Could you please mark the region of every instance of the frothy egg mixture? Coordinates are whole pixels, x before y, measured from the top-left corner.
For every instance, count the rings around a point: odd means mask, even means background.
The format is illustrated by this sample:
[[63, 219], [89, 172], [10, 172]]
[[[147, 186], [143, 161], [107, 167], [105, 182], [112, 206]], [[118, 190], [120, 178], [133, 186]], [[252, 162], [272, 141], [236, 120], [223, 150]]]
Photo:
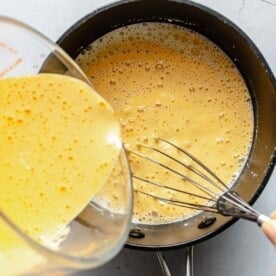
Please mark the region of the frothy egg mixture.
[[[140, 23], [117, 29], [107, 34], [91, 44], [78, 56], [77, 61], [91, 80], [97, 91], [112, 104], [121, 122], [123, 133], [123, 139], [129, 148], [137, 150], [139, 144], [155, 145], [155, 137], [162, 137], [187, 150], [197, 157], [219, 176], [229, 187], [234, 182], [244, 165], [250, 150], [253, 133], [253, 113], [251, 99], [245, 82], [234, 64], [223, 51], [203, 36], [183, 27], [161, 23]], [[194, 210], [161, 203], [148, 196], [135, 192], [134, 211], [133, 221], [148, 224], [159, 224], [177, 221], [194, 214]], [[129, 156], [132, 173], [138, 176], [190, 192], [202, 194], [200, 190], [178, 177], [130, 154]], [[143, 183], [134, 179], [134, 189], [140, 190], [163, 197], [208, 205], [208, 201], [162, 189]], [[184, 158], [170, 146], [160, 143], [161, 148], [169, 153], [176, 154], [176, 158]], [[148, 155], [166, 163], [160, 156], [147, 151]], [[179, 166], [174, 168], [180, 170]]]
[[[64, 234], [64, 229], [82, 210], [99, 190], [109, 176], [121, 149], [120, 125], [110, 105], [84, 82], [66, 76], [50, 74], [41, 74], [34, 76], [30, 76], [0, 80], [0, 127], [1, 131], [0, 144], [0, 210], [26, 234], [44, 245], [49, 245], [59, 241], [58, 237], [60, 233]], [[24, 272], [24, 266], [29, 267], [39, 259], [26, 249], [26, 245], [0, 220], [0, 274], [7, 275]]]

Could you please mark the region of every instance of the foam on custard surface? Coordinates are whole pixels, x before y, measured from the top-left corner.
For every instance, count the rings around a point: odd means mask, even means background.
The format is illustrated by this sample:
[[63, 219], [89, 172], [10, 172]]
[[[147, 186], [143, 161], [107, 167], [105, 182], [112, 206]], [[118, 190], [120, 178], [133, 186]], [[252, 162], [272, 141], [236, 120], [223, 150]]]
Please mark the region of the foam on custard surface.
[[[82, 210], [99, 190], [108, 178], [121, 150], [120, 124], [114, 115], [113, 109], [106, 101], [83, 82], [66, 76], [50, 74], [40, 74], [35, 76], [30, 76], [0, 80], [0, 126], [1, 130], [0, 145], [0, 209], [10, 219], [26, 234], [46, 245], [50, 245], [52, 241], [52, 236], [60, 232], [64, 234], [65, 228]], [[22, 242], [0, 221], [0, 270], [13, 271], [7, 256], [13, 256], [12, 252], [18, 255], [20, 251], [20, 246], [24, 247]]]
[[[138, 144], [144, 143], [154, 145], [154, 137], [161, 137], [171, 141], [195, 155], [213, 170], [222, 179], [230, 186], [234, 182], [244, 165], [250, 150], [253, 133], [253, 114], [250, 96], [246, 85], [234, 63], [219, 48], [206, 38], [190, 30], [178, 26], [161, 23], [142, 23], [121, 28], [111, 32], [91, 44], [78, 56], [77, 61], [91, 80], [98, 92], [111, 102], [114, 107], [121, 122], [123, 130], [123, 140], [131, 149], [136, 149]], [[161, 203], [146, 196], [136, 192], [134, 204], [134, 221], [144, 223], [156, 224], [180, 220], [194, 213], [191, 210]], [[202, 194], [198, 189], [154, 165], [140, 160], [130, 155], [130, 162], [133, 173], [148, 179], [198, 194]], [[194, 197], [180, 195], [174, 192], [167, 192], [134, 180], [134, 188], [169, 198], [204, 204], [209, 203]], [[183, 158], [174, 149], [161, 143], [161, 147], [169, 153], [173, 152], [179, 158]], [[155, 157], [151, 152], [147, 152], [151, 156]]]

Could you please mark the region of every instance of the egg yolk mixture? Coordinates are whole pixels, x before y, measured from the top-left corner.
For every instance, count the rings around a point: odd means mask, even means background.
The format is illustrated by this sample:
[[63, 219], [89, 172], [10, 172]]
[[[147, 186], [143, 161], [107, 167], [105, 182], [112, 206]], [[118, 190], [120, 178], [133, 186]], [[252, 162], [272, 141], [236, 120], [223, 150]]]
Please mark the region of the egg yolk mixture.
[[[161, 23], [140, 23], [117, 29], [98, 39], [81, 52], [76, 60], [90, 78], [97, 91], [112, 104], [121, 122], [123, 133], [123, 140], [129, 149], [141, 151], [140, 144], [157, 146], [155, 137], [160, 137], [166, 139], [187, 150], [203, 162], [212, 170], [229, 186], [236, 180], [246, 161], [250, 150], [253, 133], [253, 113], [250, 95], [243, 78], [234, 64], [223, 51], [205, 37], [193, 31], [176, 25]], [[191, 209], [165, 204], [146, 195], [136, 192], [134, 206], [134, 222], [149, 224], [161, 224], [181, 220], [195, 214]], [[129, 154], [131, 169], [133, 174], [155, 182], [197, 194], [207, 195], [181, 178], [147, 161]], [[211, 204], [206, 200], [156, 187], [134, 179], [134, 189], [170, 199], [175, 199], [198, 204]], [[145, 154], [171, 166], [177, 170], [184, 170], [152, 151], [142, 149]], [[158, 147], [179, 159], [183, 159], [182, 155], [166, 143], [159, 143]], [[189, 176], [190, 172], [186, 170], [185, 173]]]
[[[58, 242], [59, 233], [64, 233], [66, 227], [83, 209], [100, 189], [109, 176], [121, 150], [121, 127], [110, 105], [89, 86], [84, 82], [67, 76], [51, 74], [37, 74], [39, 75], [0, 80], [0, 127], [1, 131], [0, 142], [0, 210], [27, 235], [45, 245], [54, 244], [53, 235]], [[4, 222], [0, 216], [0, 274], [13, 274], [19, 262], [23, 259], [30, 266], [35, 257], [28, 258], [28, 251], [24, 249], [24, 244]]]

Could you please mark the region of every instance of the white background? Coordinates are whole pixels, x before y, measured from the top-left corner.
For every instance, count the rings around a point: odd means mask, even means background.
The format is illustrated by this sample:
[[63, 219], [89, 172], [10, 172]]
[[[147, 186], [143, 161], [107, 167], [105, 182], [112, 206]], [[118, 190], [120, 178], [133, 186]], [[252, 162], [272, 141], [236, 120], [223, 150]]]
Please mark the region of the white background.
[[[276, 250], [266, 240], [257, 226], [249, 222], [239, 221], [233, 226], [214, 238], [195, 246], [195, 257], [194, 264], [195, 276], [233, 276], [271, 276], [276, 275]], [[19, 19], [32, 26], [54, 41], [68, 28], [81, 17], [104, 5], [116, 1], [106, 0], [0, 0], [0, 14], [5, 15]], [[276, 69], [276, 0], [199, 0], [197, 1], [221, 13], [237, 24], [255, 43], [263, 54], [275, 75]], [[137, 275], [150, 276], [161, 275], [161, 270], [156, 257], [153, 252], [146, 252], [124, 249], [117, 257], [109, 263], [93, 271], [81, 272], [77, 275], [91, 275], [102, 276], [109, 275], [116, 276]], [[255, 206], [261, 212], [268, 214], [276, 208], [276, 170], [273, 174], [267, 186]], [[172, 275], [185, 275], [184, 258], [186, 249], [177, 249], [165, 253]]]

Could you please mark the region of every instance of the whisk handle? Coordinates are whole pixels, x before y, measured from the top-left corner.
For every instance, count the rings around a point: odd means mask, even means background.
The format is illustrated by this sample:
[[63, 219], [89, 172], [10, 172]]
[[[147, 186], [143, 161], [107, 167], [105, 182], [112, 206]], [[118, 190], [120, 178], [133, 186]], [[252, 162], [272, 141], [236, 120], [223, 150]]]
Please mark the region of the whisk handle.
[[258, 212], [251, 206], [240, 197], [239, 197], [237, 193], [232, 191], [228, 191], [223, 194], [218, 198], [217, 203], [217, 208], [220, 213], [226, 216], [230, 216], [237, 217], [256, 222], [260, 226], [265, 222], [269, 220], [270, 218]]
[[257, 219], [257, 222], [260, 227], [264, 222], [266, 222], [270, 220], [271, 219], [267, 216], [262, 214], [260, 214]]

